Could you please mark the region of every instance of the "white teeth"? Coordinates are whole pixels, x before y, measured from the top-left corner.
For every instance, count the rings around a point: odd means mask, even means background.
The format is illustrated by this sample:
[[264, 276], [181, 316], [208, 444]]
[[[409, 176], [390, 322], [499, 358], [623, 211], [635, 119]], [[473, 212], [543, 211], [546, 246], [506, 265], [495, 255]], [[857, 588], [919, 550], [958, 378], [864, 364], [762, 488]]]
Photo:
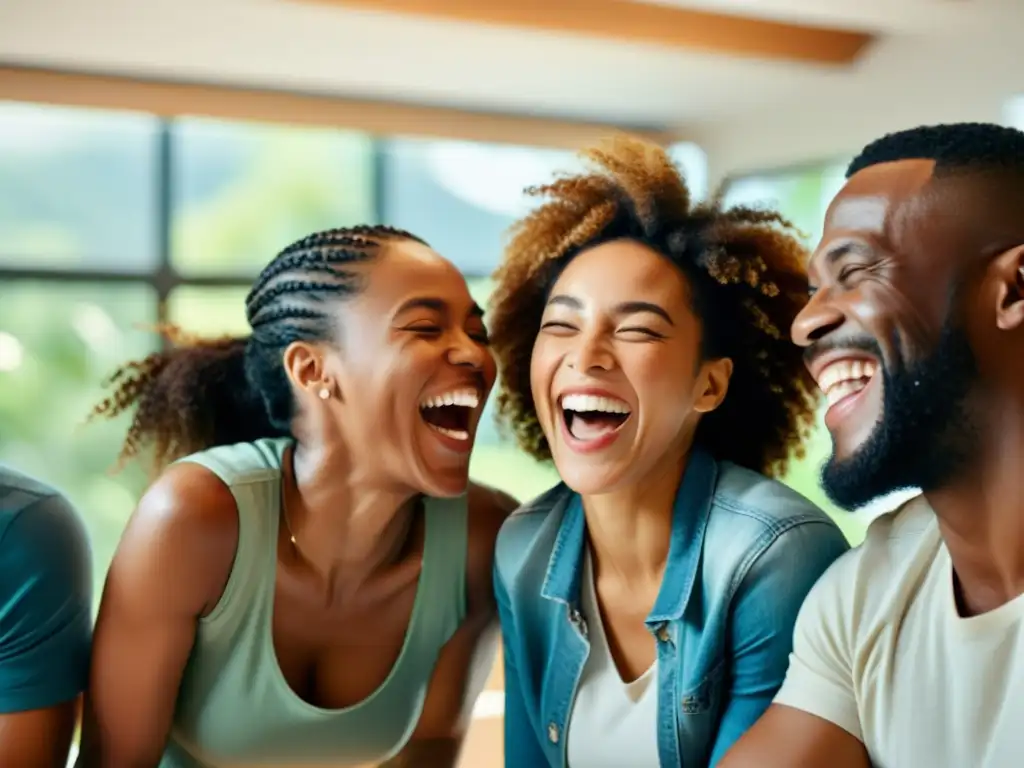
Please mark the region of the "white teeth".
[[473, 389], [465, 389], [463, 390], [455, 390], [431, 397], [426, 399], [420, 403], [420, 408], [430, 408], [448, 406], [454, 405], [472, 408], [476, 408], [479, 404], [479, 394], [477, 390]]
[[440, 433], [461, 441], [467, 441], [469, 438], [469, 433], [463, 430], [451, 429], [438, 426], [428, 423], [428, 426]]
[[827, 366], [820, 374], [818, 380], [818, 385], [825, 395], [829, 407], [846, 397], [863, 389], [874, 375], [877, 369], [877, 365], [873, 360], [859, 359], [855, 360], [840, 360]]
[[866, 386], [867, 382], [863, 380], [845, 381], [835, 384], [825, 393], [827, 404], [830, 407], [850, 395], [860, 391]]
[[631, 412], [628, 404], [620, 400], [599, 396], [579, 394], [569, 394], [562, 397], [561, 402], [562, 409], [577, 412], [602, 412], [622, 414], [627, 414]]

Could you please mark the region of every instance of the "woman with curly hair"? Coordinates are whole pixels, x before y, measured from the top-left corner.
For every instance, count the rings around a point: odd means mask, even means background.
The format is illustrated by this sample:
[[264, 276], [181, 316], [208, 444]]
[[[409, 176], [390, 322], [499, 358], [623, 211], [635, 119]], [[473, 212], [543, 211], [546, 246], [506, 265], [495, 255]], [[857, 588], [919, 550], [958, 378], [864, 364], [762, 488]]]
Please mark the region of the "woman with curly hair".
[[822, 572], [849, 546], [825, 513], [776, 480], [811, 425], [816, 403], [800, 351], [788, 338], [789, 325], [808, 297], [803, 248], [779, 214], [712, 203], [693, 206], [684, 180], [661, 147], [624, 137], [583, 153], [596, 168], [531, 190], [546, 201], [517, 225], [497, 278], [491, 339], [501, 370], [498, 407], [523, 448], [540, 460], [552, 459], [563, 482], [510, 517], [498, 536], [494, 582], [503, 631], [506, 695], [505, 749], [508, 768], [712, 766], [768, 706], [786, 671], [794, 622], [802, 600]]
[[249, 765], [414, 766], [452, 768], [473, 702], [486, 679], [496, 650], [497, 625], [491, 578], [495, 535], [514, 503], [501, 494], [468, 482], [468, 461], [482, 407], [496, 377], [481, 313], [456, 268], [411, 234], [380, 226], [318, 232], [288, 247], [263, 270], [245, 303], [252, 334], [246, 338], [184, 342], [121, 370], [114, 394], [96, 410], [109, 416], [136, 405], [123, 456], [151, 453], [161, 474], [141, 500], [124, 533], [108, 575], [97, 622], [80, 765], [188, 768]]

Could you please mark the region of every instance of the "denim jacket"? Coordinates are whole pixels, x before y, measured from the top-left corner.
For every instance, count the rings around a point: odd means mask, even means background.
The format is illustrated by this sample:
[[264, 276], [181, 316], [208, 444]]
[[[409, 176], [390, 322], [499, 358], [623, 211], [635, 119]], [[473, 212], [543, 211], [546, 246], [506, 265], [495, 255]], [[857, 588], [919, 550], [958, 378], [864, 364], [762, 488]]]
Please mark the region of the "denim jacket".
[[[645, 623], [657, 645], [658, 749], [661, 767], [703, 768], [714, 765], [767, 708], [786, 675], [795, 620], [802, 601], [818, 577], [849, 547], [842, 533], [820, 509], [779, 482], [696, 451], [691, 456], [675, 500], [670, 547], [662, 585]], [[501, 622], [505, 671], [505, 748], [507, 768], [566, 768], [568, 730], [576, 689], [590, 649], [586, 618], [580, 614], [580, 585], [586, 526], [580, 498], [562, 483], [513, 513], [499, 533], [495, 562], [495, 588]]]

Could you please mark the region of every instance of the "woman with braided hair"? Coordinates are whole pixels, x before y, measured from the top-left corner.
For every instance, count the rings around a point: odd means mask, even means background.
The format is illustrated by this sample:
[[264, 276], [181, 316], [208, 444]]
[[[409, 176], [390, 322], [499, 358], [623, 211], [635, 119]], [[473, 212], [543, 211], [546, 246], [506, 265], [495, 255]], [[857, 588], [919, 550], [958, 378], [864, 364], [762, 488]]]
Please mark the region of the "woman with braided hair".
[[638, 768], [715, 765], [732, 742], [767, 708], [786, 671], [794, 622], [805, 593], [847, 545], [838, 528], [813, 504], [775, 480], [813, 421], [815, 389], [786, 330], [808, 297], [803, 249], [779, 214], [712, 203], [692, 206], [685, 182], [662, 149], [625, 136], [583, 154], [596, 168], [531, 190], [546, 201], [517, 225], [498, 273], [491, 338], [501, 371], [498, 407], [523, 448], [541, 460], [552, 459], [564, 483], [521, 508], [501, 528], [495, 558], [495, 585], [503, 634], [506, 691], [505, 746], [507, 767]]
[[495, 535], [514, 502], [500, 493], [468, 482], [468, 460], [480, 414], [496, 375], [481, 314], [458, 271], [415, 236], [386, 227], [360, 227], [316, 233], [286, 248], [264, 269], [246, 300], [251, 337], [208, 341], [173, 338], [177, 346], [125, 367], [114, 378], [115, 392], [96, 411], [107, 416], [136, 407], [121, 458], [151, 457], [160, 474], [140, 502], [123, 536], [108, 575], [97, 622], [80, 766], [198, 768], [260, 764], [271, 766], [453, 766], [473, 702], [488, 675], [498, 639], [491, 578]]

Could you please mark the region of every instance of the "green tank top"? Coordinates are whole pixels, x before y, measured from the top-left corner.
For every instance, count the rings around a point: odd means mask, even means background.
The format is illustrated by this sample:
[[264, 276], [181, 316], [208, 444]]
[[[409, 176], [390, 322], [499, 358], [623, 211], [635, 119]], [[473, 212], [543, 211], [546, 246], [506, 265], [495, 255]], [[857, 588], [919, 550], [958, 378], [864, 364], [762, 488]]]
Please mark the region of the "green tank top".
[[408, 741], [418, 721], [438, 653], [464, 620], [467, 537], [466, 498], [425, 500], [425, 540], [422, 567], [411, 617], [400, 655], [383, 683], [367, 699], [345, 709], [324, 709], [308, 704], [293, 692], [279, 668], [272, 638], [272, 613], [275, 593], [282, 457], [291, 439], [275, 439], [215, 448], [183, 459], [207, 467], [225, 482], [236, 500], [239, 516], [239, 537], [234, 563], [219, 604], [199, 622], [195, 642], [180, 685], [172, 731], [159, 768], [241, 768], [245, 766], [354, 766], [383, 761], [397, 753]]

